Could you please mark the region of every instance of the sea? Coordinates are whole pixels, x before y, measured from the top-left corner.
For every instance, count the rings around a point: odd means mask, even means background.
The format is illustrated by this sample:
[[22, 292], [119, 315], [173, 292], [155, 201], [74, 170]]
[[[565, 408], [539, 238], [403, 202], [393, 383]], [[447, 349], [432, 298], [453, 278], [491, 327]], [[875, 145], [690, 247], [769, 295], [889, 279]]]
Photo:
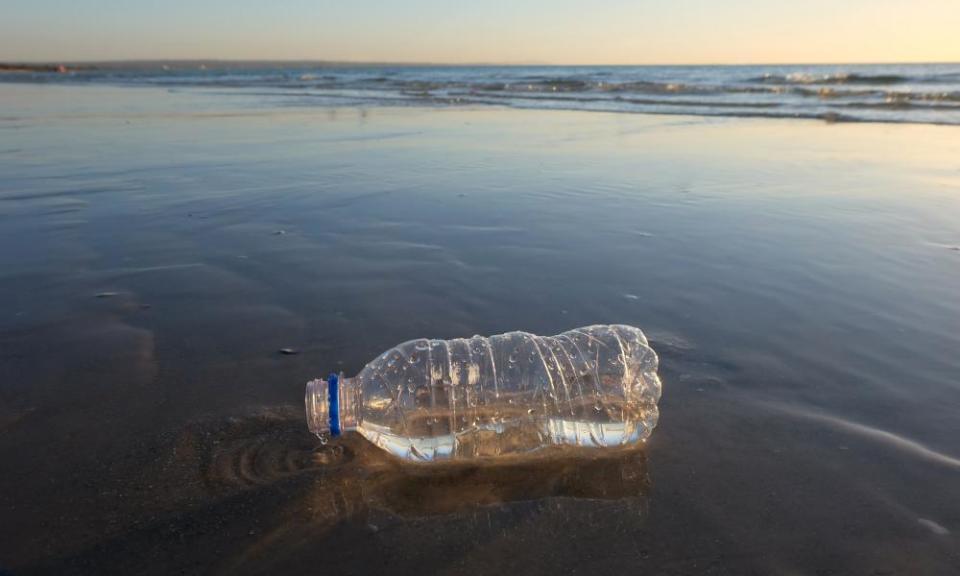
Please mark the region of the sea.
[[304, 106], [505, 106], [523, 108], [717, 116], [816, 118], [832, 121], [906, 122], [936, 124], [960, 124], [960, 64], [677, 66], [411, 66], [243, 62], [136, 62], [68, 65], [63, 72], [43, 68], [0, 75], [0, 82], [137, 85], [182, 89], [206, 89], [226, 95], [254, 95], [268, 99], [275, 105]]

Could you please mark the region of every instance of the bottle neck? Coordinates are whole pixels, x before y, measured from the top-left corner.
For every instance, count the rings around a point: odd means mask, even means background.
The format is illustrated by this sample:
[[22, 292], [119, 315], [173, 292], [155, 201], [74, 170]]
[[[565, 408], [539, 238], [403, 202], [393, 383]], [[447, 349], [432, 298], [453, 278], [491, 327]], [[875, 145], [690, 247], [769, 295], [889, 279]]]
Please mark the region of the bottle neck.
[[355, 430], [360, 420], [360, 405], [359, 382], [354, 378], [344, 378], [340, 375], [332, 374], [329, 378], [313, 380], [307, 384], [305, 402], [309, 430], [324, 440], [347, 431]]

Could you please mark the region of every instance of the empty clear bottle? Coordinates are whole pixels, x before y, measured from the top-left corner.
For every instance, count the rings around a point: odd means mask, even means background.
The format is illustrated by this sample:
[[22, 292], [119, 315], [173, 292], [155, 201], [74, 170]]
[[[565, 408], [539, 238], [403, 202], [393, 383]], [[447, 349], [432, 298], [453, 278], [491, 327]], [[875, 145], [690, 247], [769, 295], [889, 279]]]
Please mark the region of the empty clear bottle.
[[657, 374], [658, 358], [640, 329], [623, 325], [594, 325], [547, 338], [519, 331], [490, 337], [444, 340], [419, 339], [403, 343], [377, 357], [352, 379], [333, 374], [326, 380], [309, 381], [306, 390], [307, 421], [311, 431], [324, 439], [353, 429], [389, 453], [413, 461], [462, 460], [528, 454], [551, 447], [618, 447], [646, 441], [657, 423], [661, 384]]

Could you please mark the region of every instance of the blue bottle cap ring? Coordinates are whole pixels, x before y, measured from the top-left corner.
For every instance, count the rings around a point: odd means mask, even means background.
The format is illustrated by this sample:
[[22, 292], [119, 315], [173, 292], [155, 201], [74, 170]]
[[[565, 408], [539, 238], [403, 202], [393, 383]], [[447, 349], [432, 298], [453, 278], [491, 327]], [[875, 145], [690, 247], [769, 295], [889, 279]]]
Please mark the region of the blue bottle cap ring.
[[331, 437], [338, 437], [341, 433], [339, 411], [339, 376], [335, 373], [331, 373], [328, 377], [328, 393], [329, 415], [329, 427]]

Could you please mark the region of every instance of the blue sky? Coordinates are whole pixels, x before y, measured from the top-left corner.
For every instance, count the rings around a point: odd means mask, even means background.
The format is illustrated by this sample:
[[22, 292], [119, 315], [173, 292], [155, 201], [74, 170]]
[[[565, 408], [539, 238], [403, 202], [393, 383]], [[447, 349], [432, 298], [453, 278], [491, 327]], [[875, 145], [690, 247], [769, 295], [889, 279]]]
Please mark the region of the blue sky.
[[725, 0], [492, 0], [467, 2], [456, 0], [311, 0], [165, 0], [0, 0], [0, 61], [210, 58], [251, 59], [324, 59], [328, 60], [585, 64], [960, 61], [960, 0]]

